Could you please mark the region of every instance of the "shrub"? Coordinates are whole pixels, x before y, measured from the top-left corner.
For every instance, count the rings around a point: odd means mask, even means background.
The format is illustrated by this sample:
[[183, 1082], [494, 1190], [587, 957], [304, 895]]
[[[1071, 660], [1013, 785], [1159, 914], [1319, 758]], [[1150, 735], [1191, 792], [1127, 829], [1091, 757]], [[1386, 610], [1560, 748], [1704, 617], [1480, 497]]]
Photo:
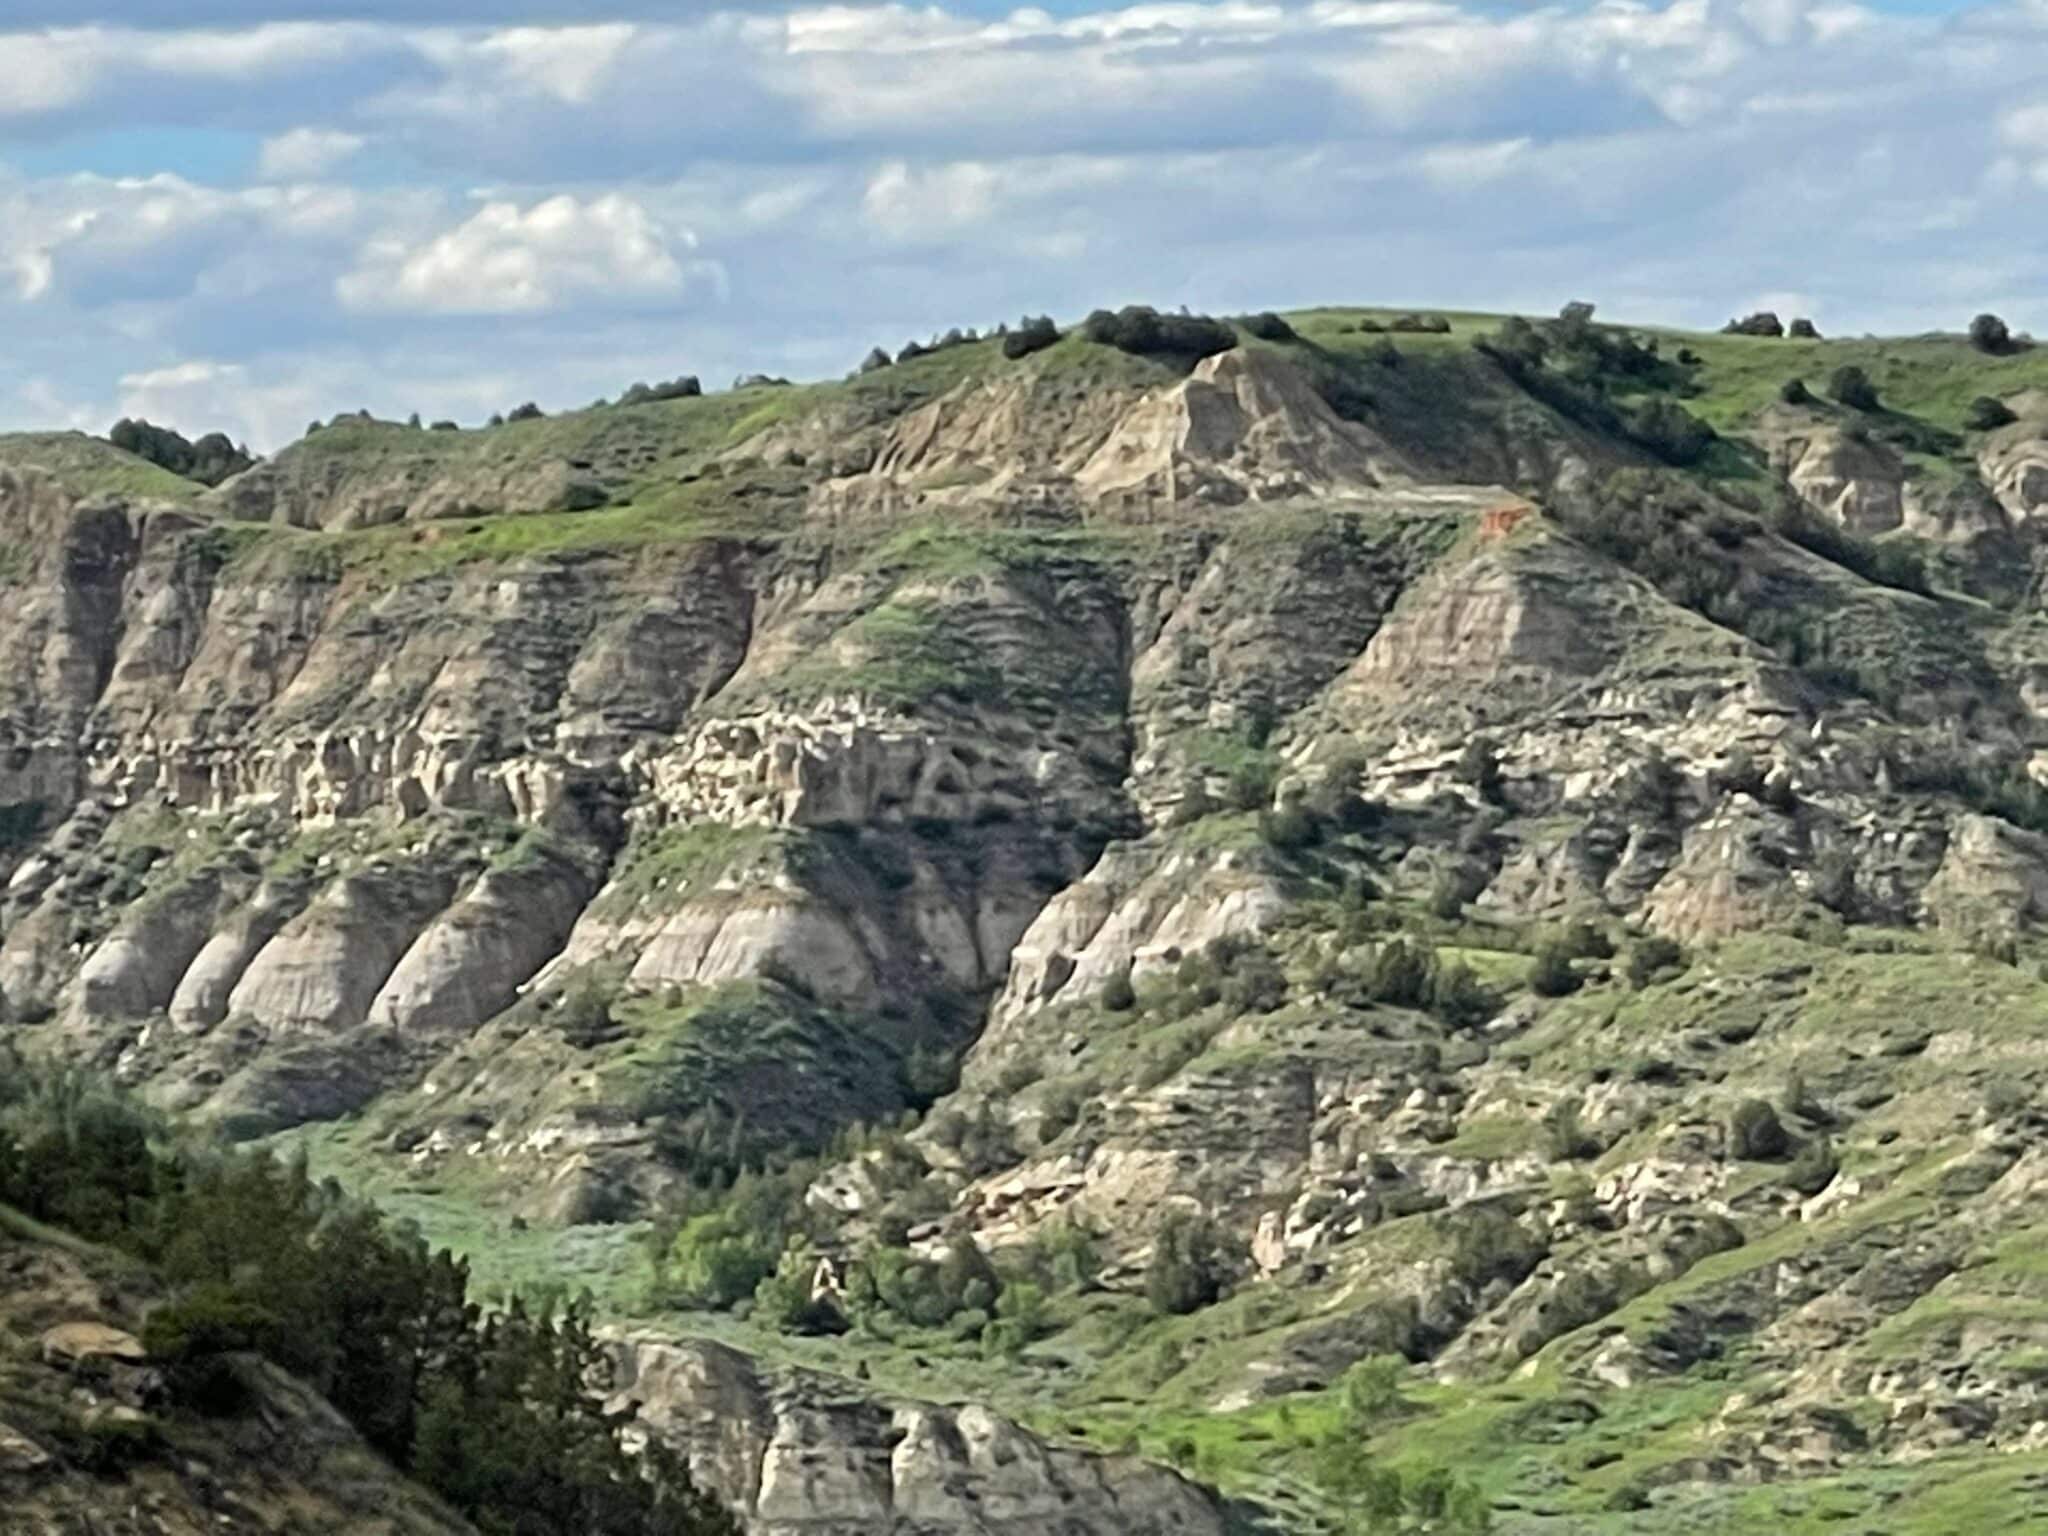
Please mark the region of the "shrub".
[[1788, 1186], [1808, 1198], [1817, 1195], [1831, 1183], [1839, 1170], [1839, 1160], [1828, 1138], [1816, 1134], [1803, 1145], [1786, 1169], [1785, 1181]]
[[701, 396], [702, 392], [701, 383], [697, 376], [685, 376], [651, 385], [636, 381], [622, 396], [619, 403], [623, 406]]
[[510, 422], [520, 422], [539, 419], [545, 414], [536, 403], [530, 401], [517, 406], [507, 415], [506, 420]]
[[1130, 965], [1126, 964], [1116, 970], [1104, 984], [1099, 1001], [1105, 1011], [1116, 1013], [1128, 1012], [1136, 1006], [1137, 999], [1132, 980]]
[[123, 418], [109, 431], [108, 439], [113, 445], [183, 477], [212, 487], [252, 466], [254, 458], [220, 432], [207, 433], [193, 443], [172, 429], [158, 427], [145, 420]]
[[864, 375], [892, 366], [892, 360], [885, 350], [878, 346], [871, 349], [859, 365], [857, 372]]
[[1731, 1113], [1728, 1122], [1728, 1147], [1731, 1158], [1743, 1161], [1768, 1161], [1783, 1158], [1790, 1151], [1790, 1139], [1775, 1109], [1765, 1100], [1753, 1098], [1740, 1102]]
[[1434, 965], [1427, 1004], [1429, 1011], [1447, 1025], [1460, 1028], [1476, 1026], [1491, 1015], [1497, 1000], [1471, 968], [1462, 962]]
[[1296, 334], [1290, 325], [1278, 315], [1271, 312], [1261, 312], [1240, 318], [1236, 323], [1248, 334], [1258, 339], [1273, 342], [1285, 342], [1297, 340]]
[[1401, 1386], [1408, 1367], [1407, 1359], [1395, 1354], [1377, 1354], [1358, 1361], [1346, 1370], [1338, 1384], [1339, 1399], [1346, 1431], [1355, 1437], [1363, 1435], [1402, 1405]]
[[1829, 392], [1834, 399], [1843, 405], [1859, 411], [1871, 412], [1880, 409], [1880, 401], [1875, 386], [1861, 367], [1853, 364], [1845, 364], [1831, 373]]
[[1558, 941], [1570, 957], [1601, 960], [1612, 958], [1615, 952], [1613, 942], [1604, 931], [1588, 921], [1578, 921], [1566, 928]]
[[1527, 978], [1528, 987], [1540, 996], [1553, 998], [1566, 996], [1577, 990], [1582, 982], [1571, 965], [1571, 954], [1564, 945], [1553, 942], [1541, 945], [1532, 961]]
[[1632, 440], [1666, 462], [1681, 467], [1696, 465], [1718, 439], [1714, 429], [1671, 400], [1653, 399], [1625, 414], [1623, 421], [1624, 429]]
[[1320, 840], [1322, 829], [1316, 816], [1304, 804], [1290, 803], [1275, 810], [1261, 811], [1258, 820], [1258, 831], [1263, 841], [1278, 851], [1296, 851], [1310, 847]]
[[452, 420], [442, 419], [432, 423], [430, 430], [436, 432], [452, 432], [460, 430], [459, 423]]
[[1779, 387], [1779, 399], [1787, 405], [1801, 406], [1813, 403], [1814, 397], [1803, 379], [1795, 377], [1787, 380]]
[[1791, 321], [1788, 334], [1793, 338], [1818, 340], [1821, 336], [1811, 318], [1800, 317]]
[[2012, 349], [2012, 338], [2007, 323], [1993, 313], [1980, 313], [1970, 321], [1967, 334], [1971, 345], [1980, 351], [1991, 354], [2002, 354]]
[[1580, 1106], [1575, 1100], [1559, 1100], [1544, 1118], [1545, 1141], [1551, 1161], [1577, 1161], [1596, 1156], [1601, 1149], [1598, 1140], [1587, 1131], [1582, 1122]]
[[1781, 337], [1784, 333], [1784, 328], [1776, 313], [1762, 310], [1739, 320], [1732, 319], [1722, 329], [1722, 334], [1768, 337]]
[[1274, 1012], [1285, 1003], [1288, 989], [1284, 974], [1270, 951], [1263, 946], [1255, 946], [1224, 965], [1225, 974], [1221, 984], [1221, 1000], [1236, 1011], [1265, 1014]]
[[2002, 400], [1988, 396], [1979, 396], [1970, 403], [1965, 415], [1965, 426], [1972, 431], [1990, 431], [2009, 424], [2017, 419], [2016, 415]]
[[1228, 801], [1236, 809], [1242, 811], [1263, 810], [1271, 804], [1279, 773], [1279, 765], [1274, 759], [1262, 753], [1238, 765], [1231, 774], [1227, 794]]
[[1402, 314], [1386, 322], [1386, 330], [1393, 332], [1428, 334], [1447, 334], [1452, 330], [1448, 319], [1440, 315]]
[[1468, 740], [1460, 755], [1455, 770], [1458, 780], [1472, 787], [1484, 803], [1501, 804], [1504, 798], [1501, 765], [1498, 751], [1490, 739], [1482, 735], [1476, 735]]
[[1469, 879], [1458, 871], [1447, 870], [1439, 873], [1433, 883], [1428, 907], [1432, 915], [1443, 921], [1455, 921], [1461, 916], [1472, 894]]
[[673, 1243], [670, 1255], [670, 1275], [675, 1289], [687, 1303], [713, 1310], [724, 1310], [749, 1297], [777, 1270], [776, 1250], [757, 1234], [745, 1230], [731, 1213], [721, 1211], [695, 1217], [684, 1224]]
[[1038, 1125], [1038, 1137], [1041, 1145], [1051, 1142], [1077, 1122], [1083, 1109], [1094, 1093], [1094, 1084], [1084, 1079], [1067, 1079], [1051, 1085], [1043, 1097]]
[[1397, 1007], [1421, 1007], [1427, 1002], [1430, 990], [1433, 955], [1404, 938], [1395, 938], [1380, 948], [1375, 957], [1367, 988], [1374, 1001]]
[[1236, 333], [1228, 324], [1209, 316], [1163, 315], [1149, 306], [1132, 305], [1114, 313], [1097, 309], [1084, 322], [1083, 333], [1087, 340], [1136, 355], [1163, 355], [1194, 359], [1229, 350], [1237, 345]]
[[1156, 1311], [1169, 1315], [1185, 1315], [1217, 1301], [1227, 1278], [1219, 1234], [1213, 1222], [1177, 1211], [1166, 1218], [1156, 1236], [1145, 1277], [1145, 1294]]
[[1651, 935], [1635, 943], [1629, 952], [1626, 973], [1630, 985], [1639, 991], [1649, 985], [1661, 974], [1667, 971], [1682, 970], [1685, 965], [1684, 952], [1676, 942], [1663, 936]]
[[1058, 328], [1049, 316], [1024, 317], [1016, 328], [1005, 333], [1002, 343], [1002, 354], [1007, 359], [1016, 360], [1054, 345], [1059, 339]]

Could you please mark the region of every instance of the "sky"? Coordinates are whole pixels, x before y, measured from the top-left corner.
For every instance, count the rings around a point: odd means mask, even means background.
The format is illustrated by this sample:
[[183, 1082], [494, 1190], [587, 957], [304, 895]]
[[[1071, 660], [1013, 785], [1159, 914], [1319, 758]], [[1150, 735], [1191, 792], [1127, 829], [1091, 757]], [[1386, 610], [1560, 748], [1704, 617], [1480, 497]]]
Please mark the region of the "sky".
[[688, 372], [719, 388], [744, 371], [833, 377], [868, 351], [959, 326], [1138, 302], [1216, 312], [1342, 302], [1549, 312], [1581, 298], [1615, 319], [1709, 326], [1758, 307], [1813, 317], [1825, 333], [1959, 328], [1979, 309], [2048, 328], [2048, 0], [1972, 6], [1832, 0], [1168, 0], [1113, 9], [1078, 0], [1018, 10], [984, 0], [806, 6], [747, 0], [728, 8], [629, 0], [0, 0], [0, 426], [104, 429], [123, 414], [275, 449], [344, 409], [476, 421], [529, 399], [556, 410]]

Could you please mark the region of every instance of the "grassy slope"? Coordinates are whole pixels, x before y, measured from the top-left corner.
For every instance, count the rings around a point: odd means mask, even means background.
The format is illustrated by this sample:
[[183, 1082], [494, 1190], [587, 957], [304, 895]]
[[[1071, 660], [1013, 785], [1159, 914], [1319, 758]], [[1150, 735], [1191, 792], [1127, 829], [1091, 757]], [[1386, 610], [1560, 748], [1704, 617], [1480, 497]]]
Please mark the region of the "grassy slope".
[[82, 495], [113, 495], [131, 498], [189, 502], [199, 496], [206, 488], [103, 441], [77, 432], [0, 433], [0, 464], [45, 468]]

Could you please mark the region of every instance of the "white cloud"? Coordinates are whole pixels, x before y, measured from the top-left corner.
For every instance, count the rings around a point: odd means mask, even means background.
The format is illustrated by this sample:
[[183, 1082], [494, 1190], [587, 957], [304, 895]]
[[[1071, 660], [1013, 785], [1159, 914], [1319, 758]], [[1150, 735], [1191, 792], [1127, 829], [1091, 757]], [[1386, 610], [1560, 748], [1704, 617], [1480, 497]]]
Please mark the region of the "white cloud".
[[583, 202], [568, 194], [554, 197], [523, 210], [512, 201], [492, 201], [463, 223], [416, 246], [381, 241], [366, 251], [362, 266], [338, 280], [337, 294], [352, 309], [478, 314], [538, 313], [579, 301], [598, 305], [673, 300], [684, 292], [688, 268], [676, 251], [694, 243], [687, 233], [668, 230], [639, 203], [618, 193]]
[[362, 135], [338, 130], [301, 127], [267, 139], [260, 149], [257, 173], [266, 180], [287, 181], [316, 179], [328, 175], [358, 153], [367, 141]]

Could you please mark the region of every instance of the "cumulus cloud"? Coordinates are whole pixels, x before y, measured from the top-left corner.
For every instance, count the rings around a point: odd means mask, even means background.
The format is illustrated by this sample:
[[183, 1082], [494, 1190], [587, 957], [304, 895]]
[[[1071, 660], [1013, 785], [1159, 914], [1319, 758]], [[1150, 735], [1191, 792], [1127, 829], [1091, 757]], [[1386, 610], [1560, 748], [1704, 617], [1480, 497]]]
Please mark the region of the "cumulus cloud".
[[367, 250], [363, 266], [338, 280], [337, 295], [349, 308], [466, 314], [542, 313], [578, 301], [602, 306], [668, 302], [683, 294], [688, 267], [677, 251], [694, 243], [686, 232], [671, 231], [632, 198], [612, 193], [585, 202], [564, 193], [524, 209], [512, 201], [491, 201], [464, 222], [416, 246], [383, 241]]
[[301, 127], [267, 139], [261, 146], [258, 162], [258, 174], [267, 180], [282, 181], [314, 179], [326, 176], [358, 153], [367, 142], [363, 135], [339, 130]]

